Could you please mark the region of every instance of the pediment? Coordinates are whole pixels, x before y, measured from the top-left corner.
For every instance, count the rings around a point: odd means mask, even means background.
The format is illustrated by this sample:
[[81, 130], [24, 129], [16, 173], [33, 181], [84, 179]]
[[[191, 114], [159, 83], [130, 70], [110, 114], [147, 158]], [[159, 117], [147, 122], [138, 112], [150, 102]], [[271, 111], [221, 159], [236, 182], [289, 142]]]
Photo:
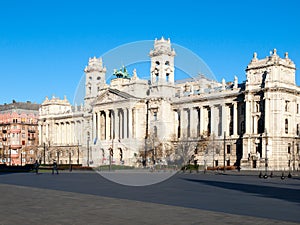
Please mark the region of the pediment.
[[127, 101], [130, 99], [135, 99], [137, 98], [125, 92], [120, 91], [116, 89], [109, 89], [104, 91], [102, 92], [104, 93], [100, 93], [100, 94], [97, 98], [95, 104], [103, 104], [114, 103], [123, 101]]

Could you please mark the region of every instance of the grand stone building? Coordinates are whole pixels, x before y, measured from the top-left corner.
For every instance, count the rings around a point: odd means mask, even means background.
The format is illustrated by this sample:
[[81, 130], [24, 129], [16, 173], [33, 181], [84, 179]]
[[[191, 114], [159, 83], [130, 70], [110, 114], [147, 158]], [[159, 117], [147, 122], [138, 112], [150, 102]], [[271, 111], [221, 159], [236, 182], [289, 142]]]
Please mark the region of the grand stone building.
[[154, 41], [154, 47], [149, 54], [151, 63], [149, 80], [139, 78], [135, 69], [131, 76], [124, 67], [114, 72], [115, 77], [108, 84], [106, 80], [106, 70], [101, 58], [90, 58], [85, 70], [86, 77], [85, 84], [85, 97], [83, 106], [72, 106], [66, 99], [62, 100], [54, 97], [49, 101], [48, 97], [41, 105], [39, 122], [40, 134], [40, 150], [46, 161], [57, 160], [61, 163], [81, 163], [85, 165], [96, 166], [110, 163], [140, 166], [142, 162], [148, 164], [158, 163], [173, 164], [181, 158], [184, 163], [192, 160], [200, 165], [211, 166], [234, 165], [249, 169], [262, 168], [266, 167], [273, 170], [299, 168], [299, 151], [300, 119], [299, 108], [300, 100], [299, 89], [295, 82], [295, 66], [286, 53], [281, 59], [274, 48], [270, 56], [258, 60], [256, 52], [246, 69], [246, 82], [238, 83], [236, 76], [232, 82], [218, 82], [210, 80], [203, 76], [196, 76], [192, 79], [180, 80], [175, 80], [174, 73], [175, 69], [174, 62], [176, 55], [175, 50], [171, 46], [170, 40], [161, 39]]

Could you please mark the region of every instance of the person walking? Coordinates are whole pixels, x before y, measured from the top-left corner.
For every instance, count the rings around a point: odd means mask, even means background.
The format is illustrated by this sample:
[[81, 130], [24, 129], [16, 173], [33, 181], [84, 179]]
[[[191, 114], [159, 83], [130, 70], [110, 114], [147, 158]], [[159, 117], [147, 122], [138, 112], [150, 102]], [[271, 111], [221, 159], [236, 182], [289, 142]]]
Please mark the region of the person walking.
[[57, 175], [58, 173], [58, 168], [56, 160], [53, 161], [52, 173], [53, 175], [55, 170]]
[[37, 175], [38, 174], [39, 164], [37, 159], [34, 164], [34, 168]]

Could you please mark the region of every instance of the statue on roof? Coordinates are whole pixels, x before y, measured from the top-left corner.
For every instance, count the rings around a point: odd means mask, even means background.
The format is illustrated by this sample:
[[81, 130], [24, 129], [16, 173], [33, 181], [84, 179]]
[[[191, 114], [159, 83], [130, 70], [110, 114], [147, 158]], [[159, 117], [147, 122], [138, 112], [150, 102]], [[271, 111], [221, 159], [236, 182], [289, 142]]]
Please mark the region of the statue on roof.
[[114, 71], [113, 75], [114, 75], [118, 78], [122, 78], [129, 79], [130, 77], [130, 76], [125, 66], [121, 66], [123, 67], [118, 70], [114, 69]]

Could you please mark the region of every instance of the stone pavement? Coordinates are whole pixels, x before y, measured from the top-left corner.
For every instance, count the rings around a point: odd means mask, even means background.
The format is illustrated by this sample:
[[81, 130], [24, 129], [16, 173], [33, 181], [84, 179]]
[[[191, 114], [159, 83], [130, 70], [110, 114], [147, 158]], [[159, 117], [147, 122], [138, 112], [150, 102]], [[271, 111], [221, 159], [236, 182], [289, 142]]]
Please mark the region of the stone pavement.
[[67, 192], [11, 185], [0, 184], [1, 202], [1, 225], [18, 224], [91, 224], [179, 224], [241, 224], [245, 225], [252, 224], [298, 224], [289, 222], [253, 217], [236, 215], [181, 207], [127, 200]]
[[[177, 206], [167, 203], [163, 204], [140, 200], [134, 200], [133, 198], [125, 199], [119, 197], [122, 193], [111, 194], [112, 197], [102, 196], [93, 191], [91, 184], [107, 186], [98, 189], [102, 192], [112, 190], [112, 192], [118, 190], [126, 195], [129, 193], [126, 187], [121, 188], [117, 185], [108, 185], [100, 179], [98, 183], [93, 181], [96, 177], [92, 177], [88, 174], [67, 174], [53, 175], [48, 174], [38, 175], [30, 174], [4, 175], [0, 175], [0, 225], [21, 224], [177, 224], [241, 224], [245, 225], [252, 224], [300, 224], [287, 221], [277, 220], [255, 216], [248, 216], [211, 210], [198, 209], [193, 207]], [[176, 190], [179, 186], [177, 178], [157, 187], [160, 189], [168, 187], [168, 191]], [[73, 177], [79, 177], [78, 185], [87, 184], [85, 192], [80, 193], [76, 188], [77, 180], [73, 180]], [[291, 189], [285, 189], [298, 191], [300, 181], [296, 180], [289, 184]], [[191, 183], [187, 190], [194, 194], [193, 188], [199, 188], [199, 183]], [[216, 180], [216, 176], [213, 175], [203, 176], [208, 185], [211, 180]], [[55, 180], [59, 181], [61, 190], [57, 190], [50, 184]], [[145, 194], [151, 190], [155, 193], [159, 189], [152, 188], [149, 186], [142, 189], [147, 191], [140, 193]], [[279, 180], [270, 180], [268, 186], [278, 186]], [[197, 175], [180, 175], [191, 180], [197, 178]], [[251, 179], [252, 183], [263, 181], [260, 179]], [[256, 205], [256, 208], [269, 206]], [[152, 194], [155, 199], [155, 194], [147, 193], [151, 197]], [[227, 179], [227, 176], [222, 176], [221, 179]], [[22, 181], [24, 177], [28, 182]], [[139, 188], [134, 188], [138, 193]], [[281, 186], [287, 185], [282, 182]], [[217, 181], [212, 181], [219, 185]], [[270, 199], [275, 203], [277, 201]], [[203, 189], [205, 193], [207, 189]], [[177, 196], [169, 196], [173, 198]]]

